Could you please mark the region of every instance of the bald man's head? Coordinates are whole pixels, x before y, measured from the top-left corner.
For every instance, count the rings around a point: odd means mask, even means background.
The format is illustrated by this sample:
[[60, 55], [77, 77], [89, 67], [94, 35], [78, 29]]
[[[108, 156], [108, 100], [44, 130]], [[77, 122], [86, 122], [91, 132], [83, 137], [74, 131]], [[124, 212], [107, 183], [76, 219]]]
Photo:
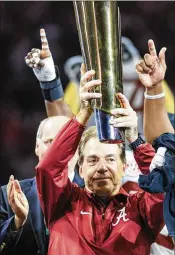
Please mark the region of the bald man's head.
[[37, 132], [36, 141], [36, 145], [35, 152], [39, 159], [40, 161], [43, 156], [51, 143], [58, 133], [62, 128], [62, 127], [71, 119], [65, 116], [53, 116], [55, 117], [50, 117], [46, 119], [43, 120], [40, 124]]

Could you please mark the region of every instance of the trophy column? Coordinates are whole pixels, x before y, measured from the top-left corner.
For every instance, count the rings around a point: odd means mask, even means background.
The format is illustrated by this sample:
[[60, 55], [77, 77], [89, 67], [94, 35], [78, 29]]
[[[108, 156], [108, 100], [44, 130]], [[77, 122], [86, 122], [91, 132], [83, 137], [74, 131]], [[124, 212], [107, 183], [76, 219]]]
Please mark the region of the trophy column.
[[122, 80], [121, 41], [120, 16], [116, 1], [74, 1], [74, 7], [77, 26], [82, 54], [87, 71], [93, 69], [97, 72], [93, 78], [102, 80], [102, 84], [101, 88], [93, 89], [97, 92], [102, 92], [102, 99], [93, 99], [91, 102], [94, 111], [99, 140], [102, 142], [111, 143], [120, 143], [124, 141], [124, 128], [115, 128], [108, 123], [111, 118], [110, 111], [115, 108], [121, 108], [120, 103], [116, 97], [116, 93], [123, 92]]

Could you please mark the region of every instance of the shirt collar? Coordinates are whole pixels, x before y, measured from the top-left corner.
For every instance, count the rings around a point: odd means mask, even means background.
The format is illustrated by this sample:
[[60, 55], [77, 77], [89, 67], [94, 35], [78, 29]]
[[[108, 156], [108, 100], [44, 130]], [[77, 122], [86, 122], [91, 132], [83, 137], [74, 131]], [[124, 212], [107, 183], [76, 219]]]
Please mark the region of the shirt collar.
[[[118, 203], [126, 203], [127, 199], [129, 195], [125, 190], [121, 187], [118, 193], [111, 198], [111, 200], [116, 201]], [[85, 188], [87, 194], [89, 198], [95, 198], [96, 195], [90, 191], [89, 191]]]

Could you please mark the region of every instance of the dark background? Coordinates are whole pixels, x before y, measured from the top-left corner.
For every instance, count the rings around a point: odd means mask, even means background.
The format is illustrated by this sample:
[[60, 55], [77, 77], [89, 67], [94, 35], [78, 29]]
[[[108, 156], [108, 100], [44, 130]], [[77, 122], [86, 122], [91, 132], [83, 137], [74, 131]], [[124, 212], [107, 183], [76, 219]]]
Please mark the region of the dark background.
[[[0, 58], [1, 62], [0, 67], [0, 110], [1, 108], [0, 143], [1, 150], [0, 157], [0, 185], [7, 183], [10, 174], [14, 174], [16, 178], [21, 179], [34, 176], [34, 166], [38, 163], [34, 153], [35, 141], [35, 135], [39, 122], [46, 117], [44, 105], [39, 85], [31, 69], [26, 66], [24, 60], [25, 55], [34, 47], [40, 47], [39, 28], [45, 28], [55, 62], [59, 67], [61, 71], [62, 81], [65, 88], [69, 80], [63, 72], [63, 66], [66, 59], [72, 56], [81, 54], [76, 27], [72, 2], [66, 1], [53, 2], [49, 1], [37, 2], [33, 1], [29, 2], [4, 2], [0, 1]], [[122, 35], [130, 38], [139, 50], [142, 56], [147, 52], [147, 40], [151, 38], [155, 41], [158, 51], [162, 46], [167, 46], [167, 63], [168, 67], [166, 77], [166, 81], [174, 92], [175, 41], [174, 39], [175, 31], [175, 3], [166, 1], [162, 2], [145, 2], [141, 1], [133, 2], [120, 1], [119, 3], [122, 20]]]

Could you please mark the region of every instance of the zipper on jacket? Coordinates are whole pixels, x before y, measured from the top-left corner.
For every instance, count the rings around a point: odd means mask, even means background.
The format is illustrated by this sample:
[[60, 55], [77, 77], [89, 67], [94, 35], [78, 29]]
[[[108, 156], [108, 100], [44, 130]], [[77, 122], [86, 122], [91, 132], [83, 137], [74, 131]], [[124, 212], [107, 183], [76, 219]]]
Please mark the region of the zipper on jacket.
[[105, 218], [105, 216], [106, 208], [103, 208], [102, 216], [102, 220], [106, 219]]

